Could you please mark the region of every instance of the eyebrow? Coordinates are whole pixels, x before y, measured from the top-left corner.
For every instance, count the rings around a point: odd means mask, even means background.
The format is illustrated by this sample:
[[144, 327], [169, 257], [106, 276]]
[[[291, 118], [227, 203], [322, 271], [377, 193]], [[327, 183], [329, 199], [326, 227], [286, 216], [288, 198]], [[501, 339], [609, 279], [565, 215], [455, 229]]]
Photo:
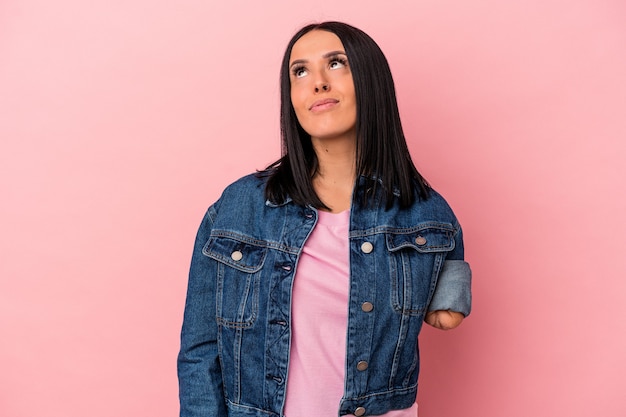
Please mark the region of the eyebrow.
[[[326, 59], [334, 56], [341, 55], [347, 56], [345, 52], [340, 50], [336, 50], [338, 51], [333, 51], [325, 53], [322, 57], [322, 58]], [[300, 64], [304, 64], [308, 62], [308, 60], [304, 59], [297, 59], [299, 60], [295, 60], [290, 64], [289, 68], [291, 68], [295, 65]]]

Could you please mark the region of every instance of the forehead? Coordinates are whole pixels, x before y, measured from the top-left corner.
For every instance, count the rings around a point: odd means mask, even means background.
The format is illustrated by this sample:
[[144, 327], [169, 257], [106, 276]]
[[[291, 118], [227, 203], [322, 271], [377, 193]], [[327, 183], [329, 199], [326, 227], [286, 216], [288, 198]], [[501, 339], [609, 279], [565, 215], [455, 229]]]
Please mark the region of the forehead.
[[323, 30], [314, 30], [307, 33], [300, 38], [296, 42], [293, 46], [290, 57], [290, 61], [297, 59], [310, 59], [318, 57], [330, 51], [345, 51], [342, 43], [338, 36], [331, 32]]

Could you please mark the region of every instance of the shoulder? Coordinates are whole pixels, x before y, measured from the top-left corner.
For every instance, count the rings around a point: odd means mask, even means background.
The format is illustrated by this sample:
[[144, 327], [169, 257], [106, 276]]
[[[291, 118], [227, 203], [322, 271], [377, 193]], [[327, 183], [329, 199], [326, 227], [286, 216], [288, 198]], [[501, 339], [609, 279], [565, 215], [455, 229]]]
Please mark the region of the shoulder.
[[438, 191], [433, 188], [429, 188], [429, 194], [427, 199], [419, 199], [421, 198], [416, 199], [416, 204], [428, 204], [436, 206], [445, 209], [450, 210], [450, 206], [446, 200]]
[[423, 198], [417, 197], [413, 204], [406, 208], [407, 213], [411, 219], [420, 219], [424, 220], [449, 223], [454, 225], [457, 224], [457, 219], [451, 207], [443, 196], [439, 192], [432, 188], [429, 188], [428, 198]]
[[222, 194], [222, 198], [233, 195], [238, 196], [263, 195], [266, 182], [266, 178], [264, 178], [257, 173], [252, 173], [240, 178], [227, 186]]
[[216, 213], [225, 213], [229, 215], [233, 215], [237, 213], [248, 212], [256, 207], [260, 208], [265, 205], [265, 200], [264, 191], [266, 182], [266, 178], [264, 178], [255, 173], [240, 178], [230, 184], [225, 188], [217, 201], [212, 205], [211, 209]]
[[226, 187], [218, 200], [210, 209], [213, 221], [212, 226], [214, 231], [228, 235], [234, 235], [247, 236], [251, 238], [265, 240], [273, 233], [281, 229], [277, 228], [272, 229], [272, 225], [279, 225], [284, 222], [285, 210], [269, 204], [265, 196], [265, 190], [266, 178], [255, 174], [249, 174], [235, 181]]

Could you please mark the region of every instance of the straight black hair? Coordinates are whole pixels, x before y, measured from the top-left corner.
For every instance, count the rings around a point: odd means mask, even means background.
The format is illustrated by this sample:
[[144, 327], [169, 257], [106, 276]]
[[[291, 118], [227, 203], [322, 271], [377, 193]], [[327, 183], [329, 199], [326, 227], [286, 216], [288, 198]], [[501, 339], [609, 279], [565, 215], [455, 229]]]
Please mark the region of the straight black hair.
[[310, 137], [300, 125], [291, 102], [289, 62], [293, 45], [304, 35], [313, 30], [324, 30], [335, 34], [341, 41], [345, 49], [353, 79], [357, 106], [356, 129], [357, 140], [356, 151], [356, 177], [364, 177], [366, 181], [359, 203], [364, 205], [375, 203], [375, 199], [383, 199], [387, 208], [391, 207], [397, 197], [400, 207], [408, 207], [418, 198], [427, 200], [430, 187], [412, 162], [401, 125], [392, 75], [387, 61], [382, 51], [371, 37], [359, 29], [345, 23], [331, 21], [304, 26], [291, 38], [284, 55], [280, 73], [281, 106], [280, 123], [283, 156], [258, 174], [269, 177], [265, 189], [265, 198], [276, 204], [283, 203], [289, 196], [296, 204], [309, 205], [317, 208], [328, 209], [313, 190], [312, 179], [318, 168], [318, 162]]

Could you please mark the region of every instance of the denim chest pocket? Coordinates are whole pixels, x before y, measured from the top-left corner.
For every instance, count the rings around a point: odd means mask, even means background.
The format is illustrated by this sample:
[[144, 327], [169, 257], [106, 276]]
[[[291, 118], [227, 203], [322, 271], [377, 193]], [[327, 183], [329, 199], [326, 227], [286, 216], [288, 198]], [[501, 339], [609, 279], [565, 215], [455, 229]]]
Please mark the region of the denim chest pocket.
[[446, 254], [454, 249], [455, 245], [453, 226], [448, 224], [432, 224], [407, 231], [398, 230], [386, 233], [386, 242], [387, 248], [390, 253], [389, 264], [391, 283], [391, 303], [396, 312], [408, 315], [419, 315], [425, 313], [437, 282], [437, 277], [445, 259]]
[[228, 327], [243, 328], [251, 327], [254, 323], [259, 311], [259, 297], [260, 275], [267, 253], [268, 249], [264, 246], [251, 243], [235, 237], [218, 236], [210, 239], [203, 248], [203, 254], [217, 261], [216, 315], [218, 323]]

